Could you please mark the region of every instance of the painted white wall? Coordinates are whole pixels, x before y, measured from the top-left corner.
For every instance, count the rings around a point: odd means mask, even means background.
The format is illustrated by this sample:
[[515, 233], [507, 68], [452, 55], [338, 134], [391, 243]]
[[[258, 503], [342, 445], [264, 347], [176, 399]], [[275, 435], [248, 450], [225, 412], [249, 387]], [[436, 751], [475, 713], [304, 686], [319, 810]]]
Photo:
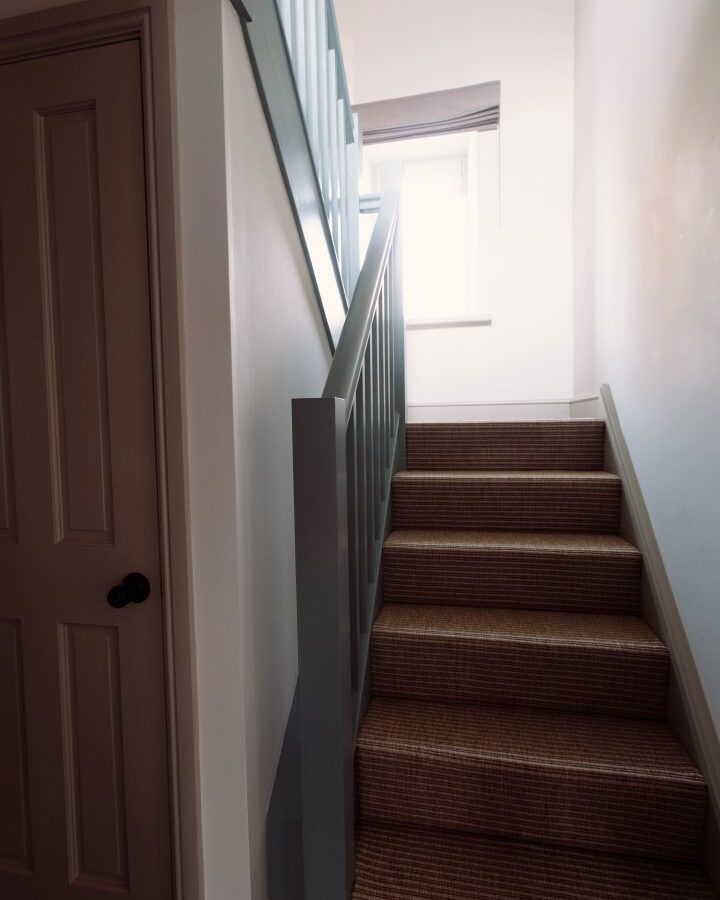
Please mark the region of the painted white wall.
[[205, 900], [219, 898], [232, 889], [249, 896], [251, 889], [243, 660], [240, 643], [243, 624], [240, 600], [239, 534], [231, 330], [226, 162], [224, 132], [222, 40], [222, 6], [220, 0], [177, 0], [175, 30], [176, 51], [177, 181], [178, 236], [184, 363], [190, 562], [195, 652], [200, 801]]
[[408, 333], [408, 402], [430, 406], [451, 402], [465, 405], [483, 401], [568, 400], [572, 395], [572, 230], [573, 100], [573, 0], [448, 0], [439, 6], [429, 0], [335, 0], [352, 101], [359, 103], [500, 79], [502, 83], [500, 145], [501, 167], [501, 234], [493, 271], [490, 304], [492, 326]]
[[622, 0], [577, 0], [576, 89], [576, 388], [580, 393], [601, 382], [610, 383], [637, 473], [716, 725], [720, 728], [720, 501], [720, 101], [720, 4], [713, 0]]
[[228, 0], [223, 0], [223, 59], [225, 82], [226, 161], [230, 258], [230, 288], [235, 412], [235, 443], [238, 498], [240, 591], [242, 627], [240, 635], [245, 691], [244, 722], [249, 815], [252, 898], [265, 898], [265, 819], [297, 674], [297, 646], [292, 467], [291, 397], [320, 396], [331, 361], [329, 347], [285, 188], [265, 121], [237, 15]]
[[189, 466], [189, 480], [200, 752], [200, 778], [206, 900], [265, 897], [265, 817], [297, 671], [291, 440], [291, 397], [319, 395], [331, 360], [292, 215], [254, 84], [238, 17], [228, 0], [176, 0], [176, 14], [180, 240]]

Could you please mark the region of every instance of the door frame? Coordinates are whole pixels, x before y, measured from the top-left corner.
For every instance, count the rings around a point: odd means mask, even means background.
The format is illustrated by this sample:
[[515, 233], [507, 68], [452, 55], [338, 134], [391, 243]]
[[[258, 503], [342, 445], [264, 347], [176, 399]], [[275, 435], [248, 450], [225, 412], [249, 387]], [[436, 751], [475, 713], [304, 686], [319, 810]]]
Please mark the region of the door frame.
[[198, 739], [192, 649], [192, 625], [187, 537], [186, 480], [186, 444], [183, 425], [180, 328], [174, 187], [173, 66], [170, 0], [146, 0], [141, 6], [131, 0], [86, 0], [0, 20], [0, 65], [134, 39], [140, 44], [144, 123], [151, 328], [161, 573], [170, 813], [174, 900], [202, 900], [202, 847], [199, 794]]

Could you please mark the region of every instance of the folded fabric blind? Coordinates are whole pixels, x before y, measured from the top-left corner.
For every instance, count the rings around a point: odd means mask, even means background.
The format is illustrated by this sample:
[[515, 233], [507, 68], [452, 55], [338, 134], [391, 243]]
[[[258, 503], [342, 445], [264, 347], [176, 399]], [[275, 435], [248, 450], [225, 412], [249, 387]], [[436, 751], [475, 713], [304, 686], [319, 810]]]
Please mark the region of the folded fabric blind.
[[500, 111], [500, 81], [495, 81], [441, 91], [356, 105], [354, 109], [359, 115], [364, 144], [368, 144], [473, 130], [490, 130], [498, 127]]

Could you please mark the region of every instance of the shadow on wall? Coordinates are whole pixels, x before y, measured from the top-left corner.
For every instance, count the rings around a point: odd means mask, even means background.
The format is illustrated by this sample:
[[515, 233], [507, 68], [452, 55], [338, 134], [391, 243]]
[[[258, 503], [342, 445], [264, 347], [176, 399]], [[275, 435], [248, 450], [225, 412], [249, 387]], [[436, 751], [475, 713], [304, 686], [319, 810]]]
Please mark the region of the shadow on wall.
[[[638, 190], [644, 206], [644, 219], [638, 224], [647, 238], [640, 245], [640, 283], [637, 295], [643, 300], [642, 319], [659, 318], [654, 336], [658, 343], [657, 353], [651, 354], [651, 373], [658, 379], [669, 373], [661, 361], [671, 353], [683, 373], [684, 386], [687, 391], [702, 391], [705, 385], [720, 386], [720, 232], [720, 117], [718, 113], [718, 87], [720, 83], [720, 57], [717, 52], [720, 35], [720, 5], [714, 0], [688, 4], [696, 17], [674, 74], [675, 92], [666, 108], [660, 111], [656, 132], [646, 135], [656, 150]], [[704, 60], [714, 61], [709, 72], [701, 65]], [[707, 140], [701, 139], [707, 127]]]
[[[720, 534], [720, 467], [716, 457], [720, 436], [720, 220], [720, 55], [720, 5], [714, 0], [629, 0], [620, 17], [601, 0], [578, 0], [576, 28], [576, 376], [610, 383], [716, 725], [720, 725], [720, 617], [716, 614], [720, 566], [716, 548]], [[590, 371], [582, 363], [588, 357], [596, 361]]]

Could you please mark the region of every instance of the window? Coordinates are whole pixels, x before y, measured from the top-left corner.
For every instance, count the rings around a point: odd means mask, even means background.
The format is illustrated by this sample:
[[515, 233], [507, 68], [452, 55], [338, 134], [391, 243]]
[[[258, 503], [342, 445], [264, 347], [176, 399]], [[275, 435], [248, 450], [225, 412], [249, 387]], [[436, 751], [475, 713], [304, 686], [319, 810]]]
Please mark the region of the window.
[[492, 130], [429, 137], [371, 145], [364, 149], [363, 190], [368, 193], [381, 193], [389, 188], [397, 189], [401, 198], [403, 282], [406, 316], [409, 324], [440, 323], [487, 317], [490, 309], [488, 260], [498, 224], [498, 131]]

